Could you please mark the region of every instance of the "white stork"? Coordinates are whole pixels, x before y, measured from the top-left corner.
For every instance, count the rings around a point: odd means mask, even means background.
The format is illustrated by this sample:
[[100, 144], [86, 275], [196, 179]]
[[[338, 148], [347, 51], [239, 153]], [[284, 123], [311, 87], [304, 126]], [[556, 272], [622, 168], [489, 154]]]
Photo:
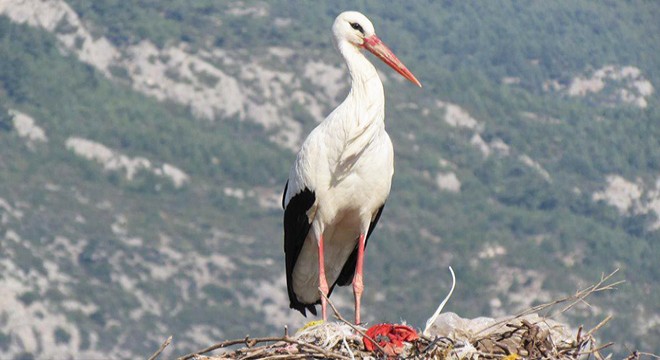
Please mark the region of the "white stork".
[[393, 146], [384, 126], [384, 95], [383, 86], [375, 68], [360, 50], [367, 49], [407, 79], [421, 87], [420, 82], [376, 35], [372, 23], [360, 12], [348, 11], [340, 14], [334, 22], [332, 29], [336, 46], [346, 62], [352, 81], [350, 92], [344, 101], [322, 122], [310, 134], [304, 142], [291, 169], [283, 194], [284, 220], [284, 244], [288, 293], [291, 307], [306, 316], [306, 309], [316, 315], [315, 305], [321, 303], [323, 320], [327, 320], [326, 300], [320, 296], [319, 289], [329, 296], [335, 285], [345, 286], [352, 283], [355, 299], [355, 323], [360, 324], [360, 301], [363, 290], [363, 260], [366, 243], [380, 216], [389, 193], [393, 174]]

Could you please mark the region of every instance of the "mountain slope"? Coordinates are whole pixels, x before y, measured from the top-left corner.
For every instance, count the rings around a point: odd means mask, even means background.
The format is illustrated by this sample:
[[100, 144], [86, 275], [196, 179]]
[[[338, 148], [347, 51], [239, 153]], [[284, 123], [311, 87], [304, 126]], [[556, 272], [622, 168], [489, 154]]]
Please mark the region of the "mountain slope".
[[[304, 320], [288, 310], [284, 282], [279, 197], [297, 146], [318, 121], [342, 100], [348, 85], [339, 57], [332, 51], [329, 28], [339, 8], [351, 8], [353, 4], [321, 3], [300, 7], [288, 2], [159, 2], [7, 1], [0, 2], [0, 264], [0, 287], [4, 294], [0, 327], [0, 352], [14, 358], [23, 353], [61, 357], [136, 357], [152, 352], [169, 334], [178, 334], [171, 351], [180, 354], [226, 337], [266, 334], [287, 324], [298, 326]], [[369, 322], [406, 320], [420, 326], [448, 288], [447, 265], [455, 267], [459, 283], [450, 309], [466, 316], [501, 315], [575, 291], [618, 266], [627, 282], [615, 293], [603, 294], [569, 322], [594, 324], [611, 312], [616, 317], [600, 335], [619, 344], [615, 351], [621, 356], [627, 347], [660, 353], [654, 340], [660, 330], [657, 256], [660, 252], [660, 135], [658, 101], [658, 7], [651, 3], [541, 3], [523, 7], [518, 4], [408, 3], [387, 6], [366, 1], [357, 8], [371, 17], [380, 35], [425, 85], [418, 91], [381, 66], [387, 97], [387, 125], [395, 145], [397, 169], [390, 200], [366, 257], [365, 317]], [[332, 298], [344, 305], [351, 292], [339, 290]], [[402, 306], [414, 298], [420, 308]]]

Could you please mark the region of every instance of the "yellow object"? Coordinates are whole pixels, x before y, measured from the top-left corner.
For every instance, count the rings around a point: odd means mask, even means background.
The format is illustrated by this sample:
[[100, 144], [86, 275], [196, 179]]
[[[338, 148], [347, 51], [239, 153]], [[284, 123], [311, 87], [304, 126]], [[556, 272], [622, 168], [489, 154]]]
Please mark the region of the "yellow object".
[[325, 321], [323, 320], [315, 320], [309, 322], [296, 331], [296, 333], [299, 333], [311, 327], [322, 324]]
[[517, 360], [522, 358], [517, 354], [513, 353], [515, 354], [511, 354], [503, 358], [502, 360]]

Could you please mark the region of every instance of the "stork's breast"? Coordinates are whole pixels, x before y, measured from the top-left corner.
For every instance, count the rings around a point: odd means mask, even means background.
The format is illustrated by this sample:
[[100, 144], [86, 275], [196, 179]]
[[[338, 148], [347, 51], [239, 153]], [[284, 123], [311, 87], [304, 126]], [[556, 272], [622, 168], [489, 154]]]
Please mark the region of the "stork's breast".
[[363, 168], [358, 170], [347, 173], [341, 180], [329, 188], [324, 197], [327, 202], [325, 205], [331, 208], [326, 210], [334, 211], [335, 215], [340, 212], [354, 212], [365, 215], [373, 213], [384, 203], [388, 196], [390, 191], [392, 177], [390, 172], [378, 172]]

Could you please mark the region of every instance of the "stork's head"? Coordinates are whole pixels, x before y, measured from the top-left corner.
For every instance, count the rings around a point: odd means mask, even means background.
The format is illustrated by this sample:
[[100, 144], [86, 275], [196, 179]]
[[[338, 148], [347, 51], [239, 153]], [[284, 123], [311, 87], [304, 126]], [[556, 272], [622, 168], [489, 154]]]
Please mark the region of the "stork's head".
[[369, 19], [361, 13], [354, 11], [347, 11], [342, 13], [336, 18], [332, 28], [335, 40], [338, 44], [346, 42], [358, 48], [364, 48], [370, 51], [404, 77], [421, 88], [421, 84], [407, 68], [376, 35], [373, 25]]
[[375, 35], [375, 31], [373, 25], [369, 19], [361, 13], [354, 11], [347, 11], [342, 13], [336, 18], [332, 29], [337, 42], [344, 40], [356, 46], [363, 46], [365, 38]]

